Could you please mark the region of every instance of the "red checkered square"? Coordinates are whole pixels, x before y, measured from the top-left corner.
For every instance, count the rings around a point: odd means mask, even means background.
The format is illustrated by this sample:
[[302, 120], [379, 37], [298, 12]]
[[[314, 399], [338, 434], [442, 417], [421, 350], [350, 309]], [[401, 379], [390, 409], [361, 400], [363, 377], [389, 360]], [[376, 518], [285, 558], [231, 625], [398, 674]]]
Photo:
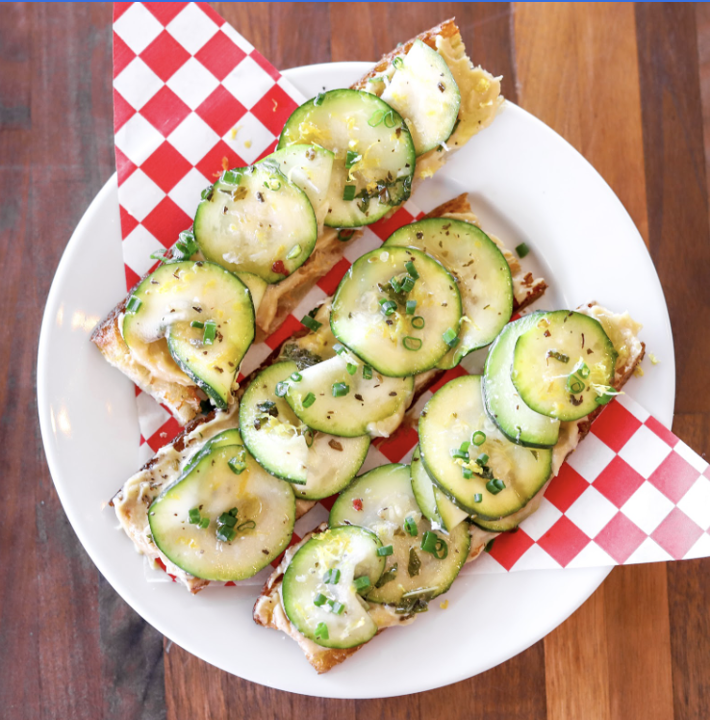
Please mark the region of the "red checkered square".
[[143, 221], [143, 226], [167, 248], [173, 245], [178, 237], [179, 233], [189, 228], [193, 220], [168, 197], [165, 197], [151, 212]]
[[403, 457], [418, 443], [418, 435], [415, 429], [407, 425], [401, 425], [390, 437], [376, 441], [375, 445], [379, 451], [392, 463], [401, 462]]
[[[136, 165], [125, 156], [117, 146], [115, 152], [118, 181], [119, 187], [136, 169]], [[123, 236], [125, 237], [127, 233], [123, 232]]]
[[296, 102], [278, 85], [274, 85], [251, 109], [251, 113], [275, 136], [279, 136], [287, 120], [297, 106]]
[[178, 433], [182, 431], [182, 427], [174, 417], [170, 417], [149, 439], [148, 437], [147, 442], [153, 451], [156, 452], [171, 441]]
[[330, 512], [335, 502], [339, 497], [338, 493], [333, 495], [323, 499], [317, 501], [321, 504]]
[[132, 117], [136, 114], [136, 110], [114, 89], [113, 93], [114, 103], [114, 131], [116, 132]]
[[549, 501], [559, 510], [564, 514], [589, 486], [589, 483], [569, 465], [565, 462], [562, 466], [558, 475], [552, 479], [545, 493], [545, 498]]
[[130, 49], [117, 33], [113, 32], [113, 53], [114, 77], [117, 77], [135, 57], [135, 53]]
[[618, 453], [641, 425], [641, 422], [618, 402], [612, 401], [592, 424], [591, 432], [600, 439], [613, 450]]
[[164, 86], [141, 108], [141, 115], [147, 119], [165, 138], [176, 129], [190, 113], [190, 109], [168, 86]]
[[620, 511], [602, 530], [593, 540], [619, 564], [623, 564], [648, 536]]
[[265, 339], [265, 343], [273, 350], [280, 346], [282, 342], [299, 330], [303, 328], [301, 322], [292, 315], [288, 315], [283, 324], [271, 335]]
[[140, 167], [166, 194], [182, 179], [192, 166], [169, 142], [165, 141]]
[[616, 455], [609, 464], [599, 475], [592, 484], [596, 489], [619, 508], [633, 495], [644, 482], [644, 478], [623, 460]]
[[226, 169], [244, 167], [248, 164], [233, 150], [224, 141], [220, 140], [203, 158], [195, 167], [212, 183], [221, 176], [222, 172]]
[[163, 26], [166, 26], [190, 3], [186, 2], [145, 2], [144, 5], [151, 13]]
[[464, 368], [460, 365], [446, 371], [442, 377], [430, 388], [430, 393], [436, 393], [438, 390], [449, 382], [457, 378], [468, 374]]
[[403, 208], [399, 208], [391, 217], [381, 219], [369, 226], [372, 231], [384, 242], [390, 235], [403, 226], [411, 223], [414, 219], [412, 215]]
[[114, 2], [114, 7], [113, 20], [114, 24], [130, 7], [134, 3], [130, 2]]
[[672, 556], [675, 560], [682, 559], [703, 533], [702, 529], [676, 506], [651, 535], [652, 539]]
[[124, 207], [120, 206], [119, 205], [122, 234], [124, 239], [132, 232], [139, 223]]
[[211, 128], [221, 137], [236, 125], [239, 120], [246, 112], [246, 108], [230, 93], [220, 84], [215, 90], [195, 111], [207, 124]]
[[699, 472], [677, 453], [671, 452], [647, 480], [652, 484], [672, 501], [677, 504], [698, 478]]
[[246, 57], [246, 53], [221, 31], [215, 34], [195, 55], [196, 59], [221, 81]]
[[162, 31], [154, 41], [139, 55], [148, 66], [163, 82], [167, 82], [178, 69], [190, 58], [190, 54], [166, 31]]
[[509, 533], [504, 533], [497, 537], [490, 549], [490, 555], [497, 561], [507, 570], [509, 571], [533, 544], [533, 540], [529, 537], [521, 527], [517, 531]]
[[218, 27], [222, 27], [226, 22], [207, 2], [197, 2], [195, 3]]
[[251, 52], [249, 56], [267, 73], [276, 81], [278, 81], [280, 77], [279, 71], [267, 60], [264, 57], [258, 50], [254, 49]]
[[663, 425], [655, 418], [652, 416], [646, 420], [645, 425], [672, 448], [677, 444], [678, 438], [667, 428]]
[[566, 517], [562, 516], [537, 542], [542, 548], [561, 565], [565, 568], [589, 542], [588, 536]]
[[330, 271], [317, 282], [318, 286], [328, 295], [334, 294], [341, 280], [352, 264], [345, 258], [341, 258], [331, 269]]
[[141, 278], [138, 274], [133, 271], [129, 266], [124, 264], [124, 268], [126, 280], [126, 288], [130, 291], [134, 287], [140, 282]]

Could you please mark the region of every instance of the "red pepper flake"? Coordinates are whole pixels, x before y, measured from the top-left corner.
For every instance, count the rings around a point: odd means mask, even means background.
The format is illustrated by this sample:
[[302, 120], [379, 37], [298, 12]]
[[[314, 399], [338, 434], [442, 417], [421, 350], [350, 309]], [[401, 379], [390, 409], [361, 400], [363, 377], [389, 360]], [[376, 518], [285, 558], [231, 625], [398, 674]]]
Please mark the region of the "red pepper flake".
[[284, 264], [282, 260], [278, 260], [273, 263], [271, 270], [275, 273], [280, 274], [286, 276], [290, 275]]
[[229, 169], [229, 159], [225, 156], [223, 156], [222, 161], [221, 160], [223, 170], [226, 171]]
[[352, 503], [354, 510], [358, 511], [362, 511], [363, 507], [363, 504], [362, 499], [356, 498], [354, 499], [353, 499]]

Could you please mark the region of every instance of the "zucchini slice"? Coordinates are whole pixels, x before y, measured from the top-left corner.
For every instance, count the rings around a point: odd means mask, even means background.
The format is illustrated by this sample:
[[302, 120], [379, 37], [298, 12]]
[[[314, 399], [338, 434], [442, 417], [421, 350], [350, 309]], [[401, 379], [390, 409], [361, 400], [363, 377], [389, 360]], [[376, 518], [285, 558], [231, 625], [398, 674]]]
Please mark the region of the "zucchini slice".
[[205, 391], [219, 408], [226, 408], [230, 402], [233, 383], [242, 359], [254, 339], [255, 328], [254, 311], [249, 290], [234, 274], [213, 263], [184, 261], [161, 265], [137, 286], [128, 302], [122, 324], [123, 337], [129, 347], [148, 368], [153, 367], [153, 357], [162, 358], [160, 351], [166, 341], [170, 355], [180, 369]]
[[615, 370], [617, 354], [611, 341], [598, 320], [578, 312], [562, 310], [547, 313], [537, 319], [533, 326], [518, 338], [515, 346], [511, 376], [512, 382], [525, 404], [538, 413], [564, 421], [571, 421], [583, 418], [608, 399]]
[[246, 286], [250, 293], [255, 313], [257, 312], [269, 283], [266, 282], [260, 277], [254, 274], [246, 272], [237, 272], [236, 275]]
[[294, 491], [297, 497], [312, 500], [328, 497], [342, 490], [357, 473], [364, 461], [370, 445], [370, 437], [339, 438], [309, 429], [293, 412], [284, 398], [276, 395], [276, 386], [298, 375], [298, 368], [295, 362], [280, 362], [267, 367], [256, 376], [241, 399], [239, 411], [239, 422], [244, 442], [252, 455], [268, 472], [295, 484]]
[[383, 375], [398, 377], [413, 375], [433, 368], [448, 353], [450, 346], [459, 344], [457, 336], [461, 319], [461, 299], [455, 279], [439, 262], [417, 249], [393, 246], [371, 251], [360, 257], [350, 268], [342, 280], [334, 297], [331, 318], [331, 328], [336, 338]]
[[292, 410], [301, 421], [314, 430], [342, 437], [355, 437], [368, 434], [372, 436], [387, 436], [397, 428], [411, 399], [414, 385], [412, 377], [400, 378], [386, 377], [364, 366], [352, 355], [343, 353], [300, 371], [301, 381], [288, 380], [285, 398]]
[[376, 535], [361, 527], [343, 527], [327, 530], [313, 536], [295, 554], [285, 572], [282, 585], [282, 599], [285, 613], [301, 634], [321, 646], [333, 648], [348, 648], [360, 645], [370, 640], [378, 632], [378, 626], [369, 614], [367, 606], [358, 593], [356, 583], [370, 587], [378, 583], [384, 569], [385, 559], [376, 552], [382, 546]]
[[435, 50], [419, 40], [415, 40], [406, 56], [398, 56], [394, 61], [395, 72], [380, 98], [395, 109], [405, 120], [413, 138], [417, 156], [435, 148], [448, 139], [454, 129], [460, 106], [461, 98], [459, 89], [443, 57]]
[[190, 457], [180, 473], [181, 476], [185, 476], [194, 469], [203, 457], [218, 448], [233, 445], [242, 445], [242, 440], [239, 429], [235, 428], [231, 428], [222, 432], [208, 440], [195, 454]]
[[428, 254], [449, 270], [456, 280], [461, 297], [463, 317], [459, 334], [460, 342], [445, 355], [437, 366], [443, 369], [449, 369], [455, 366], [471, 351], [484, 347], [491, 343], [510, 319], [513, 309], [513, 288], [510, 268], [498, 246], [477, 226], [464, 221], [446, 218], [430, 218], [404, 226], [391, 235], [385, 243], [384, 247], [399, 246], [416, 248]]
[[[468, 555], [470, 540], [467, 525], [461, 524], [448, 535], [436, 532], [428, 519], [422, 515], [413, 492], [409, 465], [391, 464], [376, 468], [355, 479], [340, 495], [331, 509], [329, 523], [331, 527], [354, 525], [367, 528], [376, 533], [385, 548], [391, 548], [391, 554], [387, 555], [387, 566], [380, 582], [367, 593], [366, 598], [371, 602], [397, 605], [401, 611], [408, 612], [414, 609], [425, 609], [427, 601], [445, 592], [456, 578]], [[429, 540], [439, 543], [434, 554], [422, 548], [427, 533], [436, 535]]]
[[206, 258], [234, 272], [251, 272], [271, 284], [281, 281], [304, 263], [312, 253], [318, 234], [316, 217], [307, 195], [271, 163], [263, 163], [253, 166], [225, 171], [217, 182], [205, 194], [197, 209], [194, 222], [194, 235], [201, 251]]
[[523, 507], [547, 481], [552, 471], [552, 451], [548, 449], [527, 449], [510, 442], [488, 417], [483, 406], [480, 375], [469, 375], [452, 380], [436, 392], [422, 411], [419, 423], [419, 434], [421, 458], [428, 473], [444, 493], [461, 508], [486, 520], [495, 520], [513, 513]]
[[444, 494], [432, 480], [421, 460], [419, 446], [417, 446], [413, 454], [411, 467], [412, 485], [415, 497], [423, 514], [434, 524], [439, 525], [443, 531], [448, 533], [469, 517], [468, 513], [457, 506]]
[[162, 553], [184, 571], [198, 578], [220, 581], [235, 581], [252, 577], [281, 553], [291, 540], [295, 518], [295, 499], [290, 485], [272, 476], [260, 467], [241, 444], [222, 446], [216, 443], [209, 452], [200, 452], [198, 461], [190, 465], [177, 481], [166, 488], [150, 506], [148, 514], [153, 540]]
[[257, 163], [275, 167], [291, 181], [304, 191], [312, 205], [319, 228], [322, 227], [328, 210], [328, 193], [332, 173], [334, 154], [330, 151], [318, 146], [301, 144], [278, 150]]
[[519, 337], [533, 327], [546, 313], [537, 312], [522, 317], [505, 327], [492, 346], [486, 360], [482, 386], [485, 406], [489, 416], [508, 439], [515, 443], [530, 447], [553, 447], [557, 442], [559, 435], [559, 420], [542, 415], [529, 408], [522, 400], [511, 378], [514, 351]]
[[278, 150], [305, 143], [318, 145], [335, 153], [328, 197], [329, 206], [325, 224], [330, 227], [355, 227], [371, 224], [409, 197], [415, 165], [415, 149], [409, 130], [399, 114], [375, 95], [362, 91], [347, 89], [339, 89], [323, 93], [305, 103], [295, 110], [287, 121], [280, 137]]

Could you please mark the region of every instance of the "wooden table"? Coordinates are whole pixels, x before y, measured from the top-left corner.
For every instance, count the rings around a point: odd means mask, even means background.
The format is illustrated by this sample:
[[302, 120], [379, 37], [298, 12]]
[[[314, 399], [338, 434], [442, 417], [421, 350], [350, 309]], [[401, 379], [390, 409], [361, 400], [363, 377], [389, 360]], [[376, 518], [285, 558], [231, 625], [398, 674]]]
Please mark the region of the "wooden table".
[[[0, 715], [9, 718], [310, 718], [479, 718], [659, 720], [710, 717], [710, 560], [618, 568], [583, 607], [554, 632], [521, 655], [480, 676], [443, 689], [397, 699], [352, 702], [314, 699], [271, 690], [227, 675], [170, 644], [132, 612], [101, 577], [74, 536], [53, 489], [39, 435], [35, 397], [37, 337], [44, 304], [57, 263], [71, 233], [91, 200], [114, 170], [111, 91], [111, 6], [96, 4], [17, 5], [0, 5], [0, 244], [5, 275], [1, 284], [0, 362], [6, 370], [0, 391], [3, 486], [0, 539], [3, 573], [0, 597]], [[444, 18], [455, 14], [473, 59], [504, 79], [504, 93], [564, 136], [597, 168], [625, 204], [650, 249], [666, 293], [676, 345], [677, 382], [674, 431], [699, 452], [710, 450], [710, 332], [710, 240], [706, 168], [710, 153], [710, 8], [701, 5], [489, 4], [216, 4], [218, 10], [280, 68], [333, 60], [369, 60]]]

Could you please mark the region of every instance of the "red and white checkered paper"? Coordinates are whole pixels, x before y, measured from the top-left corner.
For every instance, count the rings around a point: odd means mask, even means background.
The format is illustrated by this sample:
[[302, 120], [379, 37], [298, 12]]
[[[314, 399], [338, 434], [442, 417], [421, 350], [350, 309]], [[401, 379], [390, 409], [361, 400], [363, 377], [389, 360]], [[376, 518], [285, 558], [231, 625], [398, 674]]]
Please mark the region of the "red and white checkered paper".
[[[305, 99], [251, 45], [205, 3], [116, 3], [114, 15], [114, 85], [116, 154], [125, 269], [129, 289], [155, 264], [149, 254], [173, 244], [179, 232], [190, 227], [203, 188], [214, 182], [224, 169], [248, 165], [272, 152], [286, 118]], [[683, 559], [710, 555], [710, 471], [707, 463], [630, 398], [621, 395], [604, 410], [591, 432], [549, 486], [539, 510], [515, 532], [499, 536], [490, 551], [463, 571], [474, 573], [594, 566]], [[391, 218], [368, 227], [361, 238], [347, 244], [343, 258], [323, 277], [273, 335], [250, 349], [241, 368], [245, 375], [257, 367], [281, 342], [302, 327], [299, 319], [334, 290], [354, 259], [382, 243], [394, 230], [422, 215], [410, 201]], [[141, 437], [140, 461], [146, 461], [181, 430], [169, 412], [139, 390], [137, 396]], [[374, 441], [364, 469], [390, 462], [408, 461], [418, 438], [415, 429], [401, 428], [391, 438]], [[333, 500], [321, 502], [297, 522], [294, 542], [326, 518]], [[418, 401], [420, 409], [440, 386], [473, 368], [466, 358]]]

